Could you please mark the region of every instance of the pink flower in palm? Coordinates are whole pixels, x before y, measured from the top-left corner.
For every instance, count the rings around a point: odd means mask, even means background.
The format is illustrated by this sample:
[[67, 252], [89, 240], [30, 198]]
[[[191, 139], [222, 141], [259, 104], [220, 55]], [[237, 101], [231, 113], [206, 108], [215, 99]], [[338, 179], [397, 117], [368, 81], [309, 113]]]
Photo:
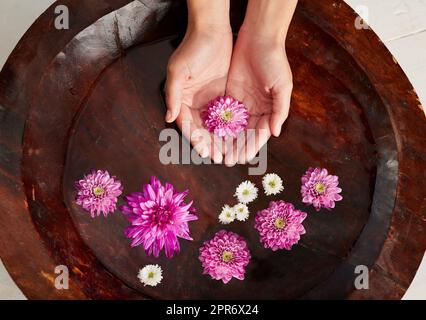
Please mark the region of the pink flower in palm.
[[105, 217], [116, 210], [116, 206], [118, 199], [122, 192], [122, 186], [121, 182], [107, 172], [109, 171], [93, 170], [92, 172], [84, 176], [85, 177], [74, 184], [77, 191], [76, 199], [76, 203], [81, 206], [87, 211], [90, 212], [92, 218], [94, 218], [102, 213]]
[[236, 137], [236, 135], [247, 128], [249, 115], [247, 109], [242, 103], [230, 96], [219, 96], [209, 102], [207, 106], [207, 110], [202, 113], [202, 119], [208, 131], [215, 134], [220, 137]]
[[214, 280], [222, 280], [225, 284], [231, 280], [234, 277], [240, 280], [244, 280], [245, 268], [248, 264], [251, 257], [245, 240], [241, 236], [229, 231], [221, 230], [215, 234], [214, 238], [204, 243], [200, 250], [199, 260], [200, 260], [204, 269], [204, 274], [209, 274]]
[[193, 201], [187, 204], [183, 202], [189, 191], [177, 192], [171, 184], [167, 183], [163, 186], [157, 178], [151, 177], [150, 183], [143, 186], [142, 192], [135, 192], [125, 197], [127, 204], [121, 207], [122, 212], [126, 215], [131, 224], [125, 231], [126, 236], [132, 239], [131, 246], [133, 247], [142, 244], [147, 254], [158, 257], [160, 252], [164, 248], [166, 256], [169, 258], [173, 257], [174, 253], [180, 251], [179, 238], [191, 240], [188, 222], [199, 219], [193, 214], [196, 210], [192, 207]]
[[276, 202], [271, 201], [268, 208], [258, 212], [255, 219], [255, 227], [259, 232], [260, 236], [260, 240], [263, 244], [265, 248], [270, 248], [274, 251], [281, 249], [289, 250], [300, 240], [300, 236], [306, 232], [302, 224], [307, 215], [306, 213], [295, 209], [292, 204], [281, 200]]
[[343, 190], [337, 186], [339, 183], [338, 176], [333, 175], [329, 175], [327, 169], [317, 168], [310, 168], [301, 179], [302, 185], [301, 187], [302, 201], [307, 204], [312, 204], [317, 212], [323, 207], [330, 209], [335, 208], [335, 202], [342, 200], [344, 198], [339, 193]]

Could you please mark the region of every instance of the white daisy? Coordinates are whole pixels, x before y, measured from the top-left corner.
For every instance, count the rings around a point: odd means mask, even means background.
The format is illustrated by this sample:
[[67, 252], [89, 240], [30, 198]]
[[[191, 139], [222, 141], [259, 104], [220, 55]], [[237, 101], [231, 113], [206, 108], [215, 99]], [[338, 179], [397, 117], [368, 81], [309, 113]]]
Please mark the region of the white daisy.
[[257, 198], [258, 193], [258, 189], [252, 182], [248, 181], [243, 181], [237, 188], [234, 196], [238, 197], [239, 202], [245, 204], [249, 203], [253, 201]]
[[222, 210], [219, 216], [219, 221], [223, 224], [228, 224], [234, 221], [235, 217], [235, 213], [233, 209], [229, 205], [225, 205], [222, 209]]
[[244, 221], [248, 219], [249, 215], [249, 210], [247, 205], [245, 204], [239, 203], [233, 207], [233, 209], [235, 213], [236, 219], [240, 221]]
[[275, 195], [283, 191], [284, 188], [282, 179], [276, 174], [274, 173], [270, 173], [268, 174], [267, 174], [263, 177], [262, 182], [265, 193], [267, 196], [271, 195]]
[[162, 276], [162, 268], [158, 265], [147, 265], [140, 270], [139, 269], [138, 277], [141, 282], [145, 285], [154, 286], [158, 285], [161, 281], [163, 277]]

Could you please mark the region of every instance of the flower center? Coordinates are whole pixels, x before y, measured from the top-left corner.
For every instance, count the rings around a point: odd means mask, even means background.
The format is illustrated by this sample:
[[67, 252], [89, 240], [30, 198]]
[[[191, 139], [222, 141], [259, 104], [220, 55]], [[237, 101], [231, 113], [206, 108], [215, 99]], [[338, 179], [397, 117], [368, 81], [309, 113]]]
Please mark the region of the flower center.
[[272, 188], [276, 187], [276, 185], [275, 181], [270, 181], [269, 184], [270, 187]]
[[225, 262], [230, 262], [233, 258], [233, 253], [229, 251], [224, 251], [222, 255], [222, 260]]
[[221, 115], [221, 119], [226, 122], [230, 122], [232, 119], [233, 118], [232, 111], [228, 109], [228, 110], [223, 111]]
[[245, 196], [248, 196], [249, 195], [249, 191], [250, 190], [247, 189], [243, 190], [242, 194]]
[[285, 221], [282, 217], [278, 217], [275, 221], [274, 224], [277, 229], [283, 229], [286, 225]]
[[170, 221], [171, 224], [172, 222], [170, 219], [171, 214], [169, 210], [165, 208], [160, 208], [162, 207], [158, 208], [156, 212], [153, 216], [153, 221], [154, 219], [155, 224], [161, 224], [159, 225], [166, 224]]
[[227, 212], [226, 215], [227, 218], [230, 218], [231, 216], [230, 212]]
[[95, 186], [92, 190], [93, 194], [98, 197], [102, 196], [105, 192], [105, 191], [102, 187], [98, 186], [96, 188]]
[[154, 272], [149, 272], [148, 274], [148, 278], [153, 278], [154, 276]]
[[322, 194], [326, 191], [326, 186], [322, 183], [318, 183], [315, 185], [315, 189], [317, 193]]

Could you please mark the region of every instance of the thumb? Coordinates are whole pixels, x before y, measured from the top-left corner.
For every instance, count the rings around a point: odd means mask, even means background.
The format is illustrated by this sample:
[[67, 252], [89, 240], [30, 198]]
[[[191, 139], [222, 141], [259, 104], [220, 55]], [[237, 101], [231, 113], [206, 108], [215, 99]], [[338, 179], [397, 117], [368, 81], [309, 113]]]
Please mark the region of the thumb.
[[273, 95], [273, 101], [272, 114], [270, 120], [270, 126], [272, 134], [277, 137], [281, 134], [281, 128], [288, 116], [290, 105], [292, 86], [288, 85], [283, 87], [278, 90], [274, 90]]
[[182, 100], [182, 93], [184, 85], [185, 77], [184, 72], [178, 72], [173, 69], [168, 68], [166, 84], [165, 86], [166, 102], [167, 107], [166, 122], [170, 123], [176, 120], [179, 114], [181, 106]]

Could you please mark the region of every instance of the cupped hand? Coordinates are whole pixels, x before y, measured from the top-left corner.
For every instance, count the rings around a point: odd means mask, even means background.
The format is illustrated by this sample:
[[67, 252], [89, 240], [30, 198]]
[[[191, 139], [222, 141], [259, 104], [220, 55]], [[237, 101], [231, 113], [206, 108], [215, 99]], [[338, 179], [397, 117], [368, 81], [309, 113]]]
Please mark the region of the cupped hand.
[[[212, 28], [192, 30], [189, 28], [182, 42], [169, 60], [166, 84], [166, 101], [167, 107], [166, 122], [172, 122], [176, 120], [179, 127], [198, 153], [203, 157], [210, 157], [217, 163], [222, 163], [224, 149], [220, 145], [213, 143], [213, 136], [204, 128], [201, 113], [209, 101], [219, 95], [224, 95], [225, 91], [232, 52], [232, 32], [230, 28]], [[185, 125], [190, 130], [185, 130]]]
[[245, 137], [245, 144], [237, 144], [235, 139], [233, 144], [226, 144], [225, 155], [225, 164], [231, 166], [237, 163], [245, 163], [254, 158], [260, 149], [272, 135], [278, 137], [281, 132], [281, 128], [288, 115], [292, 89], [292, 75], [285, 50], [284, 39], [269, 39], [240, 31], [233, 53], [226, 89], [226, 93], [243, 102], [249, 111], [250, 117], [247, 129], [255, 129], [249, 130]]

